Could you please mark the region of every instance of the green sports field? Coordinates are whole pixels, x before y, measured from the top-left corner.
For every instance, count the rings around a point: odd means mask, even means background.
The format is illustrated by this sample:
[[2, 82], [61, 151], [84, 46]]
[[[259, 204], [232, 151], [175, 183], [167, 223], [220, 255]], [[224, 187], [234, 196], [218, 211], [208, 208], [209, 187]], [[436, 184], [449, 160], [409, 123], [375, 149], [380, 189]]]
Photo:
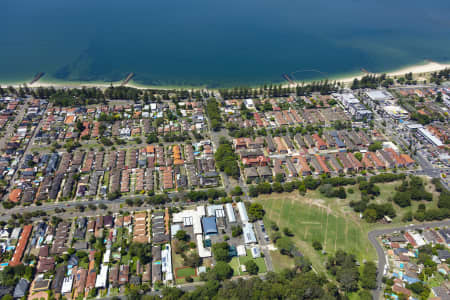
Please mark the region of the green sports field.
[[[374, 260], [376, 256], [374, 249], [368, 240], [367, 236], [370, 226], [359, 220], [353, 213], [333, 208], [324, 201], [316, 200], [301, 196], [295, 193], [289, 194], [273, 194], [269, 196], [259, 197], [258, 200], [263, 206], [266, 212], [265, 219], [266, 227], [270, 231], [269, 221], [274, 221], [281, 228], [288, 227], [295, 233], [293, 239], [300, 251], [312, 260], [314, 266], [319, 270], [323, 270], [324, 257], [321, 253], [314, 250], [311, 245], [313, 241], [319, 241], [326, 252], [333, 253], [339, 249], [355, 254], [358, 260]], [[277, 256], [272, 256], [275, 266], [278, 262]]]

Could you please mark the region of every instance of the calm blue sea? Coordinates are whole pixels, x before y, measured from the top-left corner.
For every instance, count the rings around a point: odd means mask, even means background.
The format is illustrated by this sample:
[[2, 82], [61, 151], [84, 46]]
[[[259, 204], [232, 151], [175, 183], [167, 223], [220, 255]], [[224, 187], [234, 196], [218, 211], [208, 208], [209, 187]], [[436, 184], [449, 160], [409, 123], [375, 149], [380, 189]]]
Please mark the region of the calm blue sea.
[[47, 80], [53, 79], [73, 81], [115, 81], [123, 79], [129, 72], [135, 72], [135, 82], [151, 85], [205, 85], [212, 87], [256, 84], [283, 81], [282, 74], [289, 74], [293, 79], [304, 80], [329, 77], [357, 72], [362, 68], [375, 72], [387, 71], [429, 59], [442, 62], [450, 62], [450, 1], [386, 0], [367, 1], [359, 0], [172, 0], [158, 1], [154, 0], [2, 0], [0, 12], [0, 82], [24, 81], [31, 79], [37, 72], [45, 72]]

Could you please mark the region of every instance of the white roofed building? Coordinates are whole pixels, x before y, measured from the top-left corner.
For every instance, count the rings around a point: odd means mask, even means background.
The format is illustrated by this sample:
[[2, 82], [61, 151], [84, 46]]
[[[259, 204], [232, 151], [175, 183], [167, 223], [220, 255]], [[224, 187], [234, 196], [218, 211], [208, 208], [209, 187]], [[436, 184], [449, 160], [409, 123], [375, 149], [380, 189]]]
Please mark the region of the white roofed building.
[[176, 224], [177, 223], [183, 223], [183, 226], [193, 226], [193, 232], [195, 235], [200, 234], [200, 236], [203, 232], [201, 224], [201, 217], [205, 215], [204, 210], [204, 206], [200, 206], [195, 210], [185, 210], [178, 213], [173, 214], [172, 219], [172, 223]]
[[245, 204], [242, 202], [238, 202], [237, 205], [239, 213], [242, 223], [244, 223], [244, 224], [249, 222], [249, 220], [246, 209]]
[[236, 247], [237, 253], [237, 255], [240, 256], [245, 256], [247, 255], [245, 246], [243, 245], [239, 245]]
[[202, 235], [197, 235], [197, 244], [198, 252], [200, 257], [203, 258], [211, 257], [212, 255], [211, 250], [207, 248], [205, 248], [203, 243], [203, 239]]
[[209, 205], [207, 208], [207, 216], [216, 216], [216, 211], [218, 210], [222, 210], [223, 212], [223, 205]]
[[72, 292], [73, 283], [73, 279], [74, 277], [75, 276], [71, 275], [67, 277], [66, 276], [63, 280], [63, 283], [61, 289], [61, 294], [68, 294]]
[[250, 223], [244, 223], [243, 228], [243, 232], [244, 240], [245, 244], [250, 244], [255, 243], [257, 242], [254, 230], [253, 229], [253, 225]]
[[236, 221], [236, 217], [234, 211], [234, 210], [231, 203], [227, 203], [226, 205], [225, 203], [225, 208], [229, 223], [235, 223]]
[[108, 271], [108, 265], [102, 264], [100, 268], [100, 271], [96, 278], [95, 288], [106, 288]]

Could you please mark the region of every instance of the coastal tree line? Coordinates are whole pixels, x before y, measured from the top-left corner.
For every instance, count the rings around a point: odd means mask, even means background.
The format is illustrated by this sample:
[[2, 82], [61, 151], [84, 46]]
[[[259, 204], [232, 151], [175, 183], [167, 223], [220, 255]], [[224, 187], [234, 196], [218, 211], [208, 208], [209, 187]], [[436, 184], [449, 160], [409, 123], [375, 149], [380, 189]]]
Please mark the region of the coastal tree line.
[[177, 90], [139, 89], [131, 87], [121, 86], [111, 86], [105, 89], [101, 89], [97, 87], [67, 88], [43, 87], [31, 88], [26, 85], [18, 87], [9, 86], [5, 88], [0, 86], [0, 96], [14, 96], [24, 98], [29, 95], [35, 98], [42, 99], [46, 99], [52, 102], [56, 105], [63, 106], [78, 105], [99, 104], [106, 103], [106, 100], [131, 100], [138, 101], [142, 100], [146, 103], [155, 102], [160, 102], [164, 100], [172, 100], [176, 102], [184, 100], [200, 100], [211, 95], [209, 91], [199, 90], [189, 90], [181, 89]]
[[[45, 99], [49, 99], [60, 105], [76, 100], [75, 104], [83, 104], [87, 100], [89, 104], [101, 103], [107, 99], [135, 100], [133, 101], [143, 100], [145, 103], [166, 100], [172, 100], [179, 101], [188, 99], [199, 100], [213, 96], [209, 90], [190, 89], [139, 89], [131, 87], [121, 86], [111, 86], [103, 90], [98, 88], [72, 88], [56, 89], [53, 87], [46, 87], [30, 88], [25, 84], [17, 88], [12, 86], [4, 87], [0, 86], [0, 96], [14, 96], [23, 97], [30, 95], [36, 98]], [[335, 81], [326, 80], [324, 80], [285, 86], [281, 84], [264, 84], [258, 88], [248, 87], [223, 88], [218, 90], [223, 99], [236, 99], [255, 98], [260, 96], [275, 97], [284, 97], [294, 94], [298, 96], [308, 95], [314, 92], [318, 92], [323, 95], [338, 91], [342, 83]], [[394, 79], [384, 74], [378, 75], [372, 74], [368, 74], [359, 79], [355, 78], [351, 85], [351, 89], [358, 89], [384, 87], [389, 87], [395, 83]], [[438, 72], [431, 73], [430, 82], [440, 85], [443, 81], [450, 80], [450, 69], [447, 68]], [[408, 73], [403, 76], [396, 79], [399, 84], [416, 84], [412, 73]]]
[[260, 96], [275, 97], [286, 97], [292, 94], [299, 96], [302, 96], [310, 94], [314, 92], [318, 92], [323, 95], [331, 94], [339, 89], [340, 83], [333, 81], [324, 80], [322, 81], [316, 81], [306, 84], [304, 83], [293, 86], [273, 85], [273, 84], [268, 85], [266, 84], [258, 88], [244, 87], [224, 88], [219, 90], [221, 97], [226, 100], [229, 99], [238, 99], [255, 98]]
[[449, 68], [445, 68], [445, 69], [438, 72], [435, 72], [431, 73], [431, 77], [430, 81], [439, 85], [444, 81], [446, 81], [450, 80], [450, 70]]

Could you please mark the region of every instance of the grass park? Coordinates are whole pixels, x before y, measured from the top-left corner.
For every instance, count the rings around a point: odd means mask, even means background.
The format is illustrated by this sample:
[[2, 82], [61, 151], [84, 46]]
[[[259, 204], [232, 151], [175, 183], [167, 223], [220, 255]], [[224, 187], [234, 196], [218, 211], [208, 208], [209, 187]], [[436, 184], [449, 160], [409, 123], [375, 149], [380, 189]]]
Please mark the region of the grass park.
[[[411, 207], [401, 208], [392, 202], [398, 216], [393, 219], [391, 224], [369, 223], [360, 219], [360, 215], [348, 205], [351, 200], [357, 201], [362, 197], [357, 186], [346, 186], [347, 194], [347, 199], [326, 198], [317, 190], [309, 191], [303, 196], [296, 192], [265, 195], [261, 195], [255, 200], [262, 204], [265, 211], [264, 221], [269, 235], [271, 234], [270, 222], [275, 222], [281, 230], [287, 226], [294, 234], [293, 241], [301, 252], [310, 259], [316, 271], [325, 271], [324, 263], [326, 258], [324, 254], [313, 249], [312, 245], [313, 241], [319, 241], [327, 253], [333, 253], [339, 249], [354, 254], [360, 263], [365, 260], [377, 260], [375, 250], [367, 238], [368, 232], [376, 228], [391, 227], [402, 225], [402, 216], [409, 210], [415, 211], [420, 203], [413, 201]], [[390, 202], [395, 192], [395, 188], [400, 185], [401, 180], [389, 183], [379, 183], [380, 195], [372, 203], [383, 203]], [[293, 259], [276, 251], [270, 251], [274, 267], [276, 271], [293, 266]], [[437, 195], [434, 190], [434, 186], [427, 180], [425, 186], [427, 190], [433, 193], [433, 202], [427, 202], [427, 207], [437, 207]], [[348, 193], [349, 189], [353, 189], [353, 193]]]

